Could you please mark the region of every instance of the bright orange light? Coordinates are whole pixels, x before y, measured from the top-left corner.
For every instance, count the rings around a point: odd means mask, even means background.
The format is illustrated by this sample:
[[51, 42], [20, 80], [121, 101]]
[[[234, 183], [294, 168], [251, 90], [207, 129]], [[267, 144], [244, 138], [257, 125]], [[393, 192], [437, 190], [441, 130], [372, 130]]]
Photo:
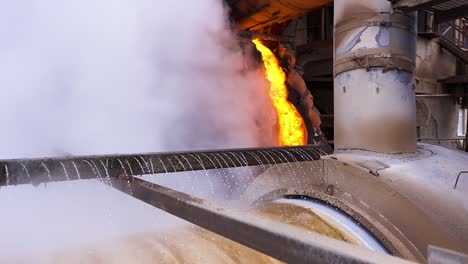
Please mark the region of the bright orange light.
[[307, 133], [303, 119], [293, 104], [287, 100], [288, 94], [286, 84], [286, 76], [279, 64], [277, 59], [273, 52], [261, 43], [259, 39], [254, 39], [253, 42], [256, 46], [257, 50], [261, 53], [265, 68], [265, 78], [270, 81], [270, 89], [269, 94], [277, 113], [279, 128], [279, 144], [282, 146], [288, 146], [303, 145], [307, 143]]

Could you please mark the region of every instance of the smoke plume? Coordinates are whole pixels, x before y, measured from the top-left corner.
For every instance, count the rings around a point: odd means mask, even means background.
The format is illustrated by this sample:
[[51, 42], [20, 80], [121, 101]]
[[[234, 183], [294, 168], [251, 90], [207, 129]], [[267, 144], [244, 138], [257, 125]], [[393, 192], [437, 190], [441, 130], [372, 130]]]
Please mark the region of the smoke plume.
[[0, 158], [139, 152], [256, 146], [272, 143], [262, 142], [258, 138], [269, 138], [268, 131], [259, 137], [259, 128], [272, 117], [267, 95], [267, 86], [260, 72], [243, 72], [245, 59], [229, 27], [221, 0], [185, 1], [181, 3], [177, 1], [85, 0], [81, 1], [23, 0], [19, 1], [2, 1], [0, 9], [0, 85], [2, 102], [0, 106], [2, 129], [0, 133]]
[[[22, 0], [14, 1], [0, 0], [0, 124], [0, 158], [29, 158], [41, 156], [129, 153], [236, 147], [251, 147], [272, 144], [271, 125], [275, 113], [268, 98], [268, 86], [261, 71], [245, 71], [245, 57], [227, 22], [226, 13], [221, 0], [164, 1], [144, 0]], [[37, 187], [29, 186], [0, 188], [0, 249], [3, 258], [18, 256], [26, 257], [48, 252], [56, 248], [72, 248], [76, 245], [91, 242], [111, 243], [113, 237], [140, 232], [150, 232], [174, 222], [174, 217], [164, 216], [153, 208], [114, 190], [96, 181], [53, 183]]]

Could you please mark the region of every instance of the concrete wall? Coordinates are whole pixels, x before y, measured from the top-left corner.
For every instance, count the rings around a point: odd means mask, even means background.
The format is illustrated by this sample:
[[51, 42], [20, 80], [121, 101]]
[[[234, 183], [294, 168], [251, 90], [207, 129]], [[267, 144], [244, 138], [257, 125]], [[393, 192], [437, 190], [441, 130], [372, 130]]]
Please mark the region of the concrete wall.
[[[419, 138], [433, 138], [448, 139], [457, 137], [458, 117], [458, 111], [459, 107], [456, 103], [453, 97], [421, 97], [417, 99], [417, 122]], [[442, 145], [455, 148], [457, 147], [457, 141], [440, 140], [430, 140], [422, 142]]]
[[429, 39], [419, 37], [417, 41], [416, 70], [415, 74], [416, 82], [416, 93], [434, 94], [435, 93], [443, 93], [444, 91], [438, 81], [439, 80], [455, 75], [456, 71], [456, 58], [451, 54], [445, 50], [441, 49], [440, 45]]
[[[456, 58], [445, 50], [441, 49], [439, 45], [431, 40], [423, 38], [418, 38], [417, 45], [416, 71], [415, 78], [415, 90], [417, 94], [443, 94], [449, 92], [437, 81], [445, 78], [456, 75]], [[417, 97], [417, 115], [418, 138], [457, 138], [458, 112], [459, 107], [454, 97]], [[439, 144], [451, 147], [457, 147], [457, 141], [450, 141], [445, 140], [441, 141], [423, 141], [428, 143]]]

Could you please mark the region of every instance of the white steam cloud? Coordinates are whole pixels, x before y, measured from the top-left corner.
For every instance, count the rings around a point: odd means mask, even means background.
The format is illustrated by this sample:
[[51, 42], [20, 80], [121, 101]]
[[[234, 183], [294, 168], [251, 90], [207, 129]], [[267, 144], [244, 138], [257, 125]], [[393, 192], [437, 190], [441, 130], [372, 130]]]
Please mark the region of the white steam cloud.
[[238, 45], [229, 29], [222, 0], [182, 1], [82, 0], [78, 1], [30, 0], [8, 1], [0, 1], [0, 73], [1, 105], [0, 158], [91, 154], [143, 152], [236, 147], [250, 147], [271, 144], [271, 140], [259, 140], [271, 137], [268, 130], [260, 133], [258, 127], [268, 127], [272, 114], [267, 95], [267, 85], [261, 73], [243, 73], [244, 59]]
[[[236, 147], [251, 147], [272, 144], [272, 125], [275, 115], [268, 97], [268, 85], [261, 71], [245, 72], [242, 52], [229, 27], [221, 0], [158, 1], [153, 0], [0, 0], [0, 159], [46, 156], [147, 152]], [[100, 241], [111, 245], [112, 238], [140, 232], [147, 233], [174, 222], [174, 218], [163, 216], [155, 209], [95, 181], [54, 183], [37, 187], [23, 186], [0, 188], [0, 262], [7, 263], [9, 257], [30, 257], [41, 253], [46, 254], [56, 249]]]

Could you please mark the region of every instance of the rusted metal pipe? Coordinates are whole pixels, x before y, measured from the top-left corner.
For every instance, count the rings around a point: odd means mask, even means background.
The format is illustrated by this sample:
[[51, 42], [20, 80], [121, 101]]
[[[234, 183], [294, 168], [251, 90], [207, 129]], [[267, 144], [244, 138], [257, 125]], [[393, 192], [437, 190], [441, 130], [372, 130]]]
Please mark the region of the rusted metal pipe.
[[[67, 157], [31, 159], [0, 160], [0, 186], [23, 184], [31, 184], [35, 185], [48, 182], [87, 179], [101, 179], [109, 182], [111, 178], [128, 175], [139, 175], [186, 171], [224, 168], [303, 161], [317, 160], [322, 155], [330, 154], [332, 150], [327, 144], [318, 146], [285, 147], [271, 148], [235, 149], [193, 152], [158, 153], [123, 155], [97, 156]], [[282, 155], [275, 154], [274, 152], [282, 153]]]

